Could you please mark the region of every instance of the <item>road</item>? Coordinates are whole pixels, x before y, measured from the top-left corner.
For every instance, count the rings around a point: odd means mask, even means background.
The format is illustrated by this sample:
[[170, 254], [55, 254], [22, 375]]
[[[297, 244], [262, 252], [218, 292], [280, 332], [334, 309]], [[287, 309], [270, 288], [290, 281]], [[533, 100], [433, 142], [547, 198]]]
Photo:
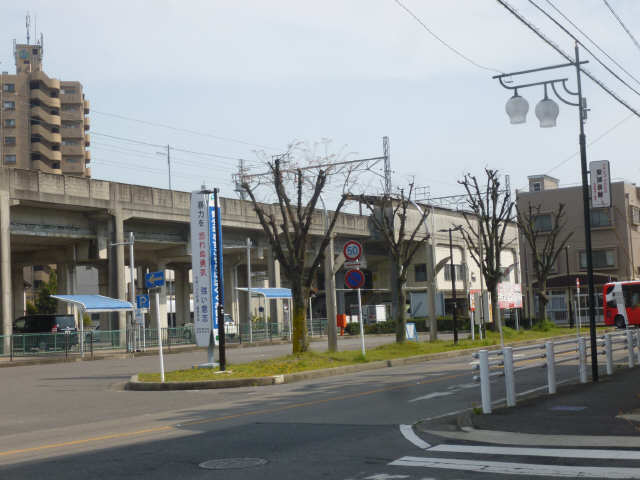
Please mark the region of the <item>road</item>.
[[[496, 478], [495, 474], [402, 463], [403, 458], [423, 456], [424, 452], [400, 426], [461, 411], [479, 403], [479, 389], [470, 377], [469, 356], [455, 358], [282, 385], [221, 390], [163, 392], [130, 392], [121, 390], [121, 385], [133, 372], [156, 369], [157, 358], [151, 357], [1, 369], [0, 401], [4, 408], [0, 412], [0, 478], [39, 479], [137, 478], [232, 479], [354, 479]], [[186, 367], [200, 360], [202, 352], [167, 355], [168, 368]], [[231, 358], [267, 356], [278, 349], [274, 346], [229, 351]], [[521, 391], [543, 384], [545, 371], [532, 370], [517, 387]], [[576, 366], [559, 367], [560, 378], [575, 376]], [[493, 382], [493, 398], [504, 396], [500, 379]], [[199, 465], [213, 459], [224, 471], [212, 471]], [[259, 465], [249, 466], [228, 459], [258, 459]], [[393, 341], [390, 336], [369, 341]]]

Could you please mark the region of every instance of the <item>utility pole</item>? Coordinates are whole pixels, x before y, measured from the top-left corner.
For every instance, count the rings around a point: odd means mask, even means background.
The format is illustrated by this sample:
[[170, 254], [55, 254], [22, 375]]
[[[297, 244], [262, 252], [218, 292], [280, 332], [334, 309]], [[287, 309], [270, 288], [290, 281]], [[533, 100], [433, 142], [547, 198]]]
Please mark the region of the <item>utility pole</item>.
[[245, 162], [243, 159], [239, 159], [238, 169], [238, 173], [233, 176], [235, 185], [235, 190], [239, 195], [242, 200], [246, 200], [246, 193], [242, 186], [243, 181], [247, 171], [245, 167]]
[[569, 325], [571, 329], [574, 325], [574, 319], [572, 306], [572, 302], [571, 285], [569, 281], [570, 276], [569, 263], [569, 245], [565, 245], [566, 274], [567, 282], [568, 286], [568, 291]]
[[172, 190], [171, 170], [170, 151], [170, 145], [167, 145], [167, 156], [168, 172], [168, 176], [169, 190]]
[[251, 274], [251, 248], [252, 244], [250, 238], [246, 238], [246, 250], [247, 272], [247, 315], [249, 330], [249, 342], [253, 344], [252, 321], [252, 317], [251, 310], [252, 304], [251, 300], [252, 296], [251, 285]]
[[111, 247], [120, 245], [129, 246], [130, 266], [129, 264], [130, 274], [130, 300], [134, 310], [131, 311], [130, 326], [132, 338], [131, 339], [131, 347], [132, 351], [136, 351], [136, 342], [134, 330], [135, 324], [136, 310], [135, 285], [135, 273], [134, 250], [135, 237], [132, 231], [129, 234], [129, 240], [126, 242], [111, 243]]
[[391, 172], [389, 140], [388, 136], [383, 136], [383, 147], [384, 169], [385, 193], [385, 195], [391, 195], [392, 185]]

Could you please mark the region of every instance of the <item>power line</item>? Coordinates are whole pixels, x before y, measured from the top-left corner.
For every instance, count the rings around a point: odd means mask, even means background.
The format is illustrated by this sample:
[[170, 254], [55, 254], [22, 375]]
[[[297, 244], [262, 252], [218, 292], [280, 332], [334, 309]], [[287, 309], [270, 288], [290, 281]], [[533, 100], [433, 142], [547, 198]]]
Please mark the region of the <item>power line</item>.
[[[498, 2], [540, 38], [544, 41], [561, 55], [569, 62], [575, 63], [575, 59], [561, 49], [561, 48], [548, 38], [535, 26], [524, 17], [512, 6], [505, 0], [496, 0]], [[640, 113], [638, 110], [631, 106], [591, 73], [583, 67], [581, 71], [619, 103], [640, 118]]]
[[561, 11], [559, 9], [551, 0], [546, 0], [547, 3], [568, 22], [579, 32], [593, 44], [596, 48], [625, 73], [632, 79], [637, 83], [640, 84], [640, 80], [639, 80], [632, 74], [627, 70], [617, 61], [612, 57], [604, 50], [586, 33]]
[[631, 86], [624, 80], [621, 77], [602, 61], [585, 45], [545, 10], [537, 4], [536, 4], [534, 0], [528, 0], [530, 4], [531, 4], [542, 13], [556, 25], [576, 42], [581, 46], [603, 67], [618, 80], [635, 93], [640, 96], [640, 92]]
[[615, 11], [612, 7], [607, 0], [603, 0], [603, 1], [608, 8], [612, 14], [617, 20], [639, 50], [640, 50], [640, 44], [633, 34], [632, 33], [626, 26], [620, 17]]
[[399, 0], [394, 0], [397, 5], [408, 13], [412, 17], [434, 38], [444, 46], [458, 56], [476, 67], [484, 70], [491, 71], [498, 73], [505, 73], [501, 71], [490, 67], [488, 67], [483, 65], [476, 62], [470, 58], [454, 47], [449, 44], [430, 29], [421, 19]]
[[[603, 138], [623, 124], [635, 115], [630, 114], [621, 120], [591, 141], [587, 144], [590, 146], [594, 144]], [[566, 163], [570, 160], [576, 157], [580, 153], [577, 151], [552, 168], [545, 172], [546, 175], [553, 171], [557, 169]]]
[[151, 121], [133, 118], [118, 114], [99, 111], [92, 109], [91, 113], [117, 118], [138, 123], [187, 133], [199, 136], [213, 138], [219, 140], [233, 142], [249, 146], [252, 146], [272, 150], [281, 150], [281, 149], [264, 145], [249, 142], [234, 138], [221, 136], [189, 129], [174, 126]]

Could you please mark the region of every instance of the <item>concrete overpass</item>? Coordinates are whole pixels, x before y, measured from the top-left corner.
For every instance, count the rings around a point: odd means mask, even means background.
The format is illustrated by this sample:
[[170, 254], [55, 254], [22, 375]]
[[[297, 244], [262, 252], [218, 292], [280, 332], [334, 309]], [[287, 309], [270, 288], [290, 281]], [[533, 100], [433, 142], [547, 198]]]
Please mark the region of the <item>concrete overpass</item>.
[[[189, 318], [189, 272], [191, 264], [189, 216], [190, 193], [142, 186], [26, 170], [2, 168], [0, 172], [0, 269], [2, 328], [4, 334], [11, 333], [13, 320], [25, 311], [23, 270], [25, 266], [57, 264], [59, 293], [71, 293], [73, 266], [78, 265], [92, 266], [98, 270], [100, 294], [125, 299], [128, 295], [125, 267], [128, 263], [128, 249], [123, 246], [111, 247], [112, 243], [127, 241], [130, 231], [135, 235], [135, 261], [137, 268], [137, 291], [142, 292], [143, 271], [169, 269], [175, 271], [176, 299], [176, 314], [179, 325]], [[235, 291], [230, 285], [245, 286], [238, 266], [246, 268], [244, 245], [248, 236], [264, 255], [252, 255], [252, 270], [266, 272], [270, 286], [280, 286], [280, 272], [250, 202], [221, 197], [226, 288], [225, 311], [231, 311], [238, 304]], [[366, 216], [341, 214], [336, 224], [337, 248], [343, 244], [339, 239], [371, 237]], [[123, 313], [103, 327], [123, 330], [127, 322]], [[312, 235], [317, 236], [323, 232], [322, 214], [319, 210], [312, 226]]]

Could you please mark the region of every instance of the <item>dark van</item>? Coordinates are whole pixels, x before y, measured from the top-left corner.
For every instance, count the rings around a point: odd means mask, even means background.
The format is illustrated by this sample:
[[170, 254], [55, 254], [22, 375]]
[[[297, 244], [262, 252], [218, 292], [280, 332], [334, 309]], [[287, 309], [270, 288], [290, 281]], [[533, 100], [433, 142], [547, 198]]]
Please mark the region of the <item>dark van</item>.
[[29, 315], [20, 317], [13, 322], [13, 334], [21, 337], [14, 337], [14, 350], [30, 351], [36, 348], [40, 350], [62, 350], [78, 343], [78, 339], [74, 315], [68, 315], [45, 314], [41, 315]]

